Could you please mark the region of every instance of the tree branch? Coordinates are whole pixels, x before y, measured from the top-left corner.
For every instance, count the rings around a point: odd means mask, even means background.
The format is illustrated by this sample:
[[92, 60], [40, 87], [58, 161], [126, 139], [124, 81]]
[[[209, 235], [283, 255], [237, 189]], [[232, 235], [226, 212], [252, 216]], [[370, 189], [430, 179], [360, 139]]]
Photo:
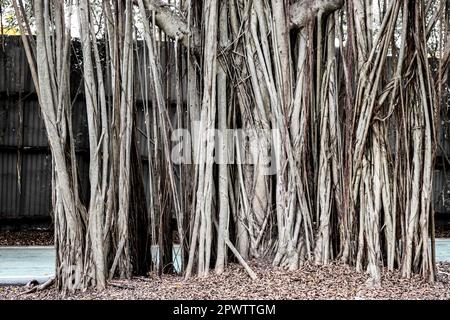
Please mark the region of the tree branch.
[[[172, 38], [178, 38], [181, 43], [186, 47], [190, 47], [194, 49], [200, 47], [201, 43], [200, 31], [192, 26], [189, 26], [188, 22], [181, 13], [174, 5], [167, 4], [160, 0], [145, 0], [146, 9], [155, 12], [155, 23], [166, 35]], [[135, 0], [132, 2], [136, 5], [139, 3]], [[192, 41], [189, 43], [190, 37]]]
[[291, 5], [290, 10], [290, 18], [291, 28], [295, 27], [300, 28], [304, 27], [308, 22], [314, 19], [321, 13], [331, 13], [339, 9], [343, 6], [344, 2], [343, 0], [300, 0]]

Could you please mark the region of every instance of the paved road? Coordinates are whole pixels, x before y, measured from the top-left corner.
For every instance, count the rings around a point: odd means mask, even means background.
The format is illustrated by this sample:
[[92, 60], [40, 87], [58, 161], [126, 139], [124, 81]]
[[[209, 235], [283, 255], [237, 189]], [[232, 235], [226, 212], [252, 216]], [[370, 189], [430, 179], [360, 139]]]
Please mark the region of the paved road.
[[[33, 279], [35, 279], [41, 283], [53, 276], [54, 272], [55, 251], [53, 247], [0, 247], [0, 285], [15, 284], [22, 285]], [[450, 239], [436, 239], [436, 255], [437, 261], [450, 261]], [[173, 252], [175, 257], [174, 266], [178, 272], [180, 264], [179, 251], [179, 246], [175, 244]], [[152, 248], [152, 252], [157, 263], [158, 257], [157, 248]]]
[[55, 263], [55, 252], [53, 247], [0, 247], [0, 284], [25, 284], [30, 280], [35, 279], [40, 282], [44, 282], [45, 281], [54, 275]]
[[450, 239], [448, 238], [442, 239], [444, 238], [440, 239], [436, 239], [436, 260], [439, 261], [450, 261]]

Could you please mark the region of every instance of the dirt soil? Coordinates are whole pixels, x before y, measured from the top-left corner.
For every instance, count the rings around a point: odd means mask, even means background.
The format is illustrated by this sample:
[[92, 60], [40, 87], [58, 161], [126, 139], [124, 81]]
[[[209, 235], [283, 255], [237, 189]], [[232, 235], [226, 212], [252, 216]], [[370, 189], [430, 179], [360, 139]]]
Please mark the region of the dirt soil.
[[[54, 236], [52, 230], [32, 230], [30, 231], [4, 231], [0, 232], [0, 246], [34, 246], [45, 245], [43, 246], [53, 245], [54, 241]], [[442, 228], [437, 228], [435, 234], [436, 238], [450, 238], [450, 231]], [[175, 243], [179, 243], [177, 234], [178, 233], [174, 232], [173, 239]]]
[[438, 228], [435, 233], [435, 237], [438, 238], [450, 238], [450, 230], [447, 230], [442, 228]]
[[53, 245], [54, 241], [54, 235], [52, 230], [41, 230], [43, 231], [36, 230], [31, 231], [8, 231], [0, 232], [0, 246], [48, 246]]
[[221, 276], [213, 274], [205, 278], [192, 278], [187, 280], [175, 275], [165, 275], [161, 279], [154, 275], [126, 280], [115, 280], [110, 283], [107, 289], [101, 292], [92, 290], [63, 297], [53, 288], [41, 292], [23, 295], [25, 287], [0, 287], [0, 299], [72, 299], [81, 300], [104, 299], [148, 299], [152, 300], [165, 299], [356, 299], [360, 300], [371, 299], [450, 299], [450, 263], [439, 263], [438, 268], [438, 281], [433, 284], [426, 283], [418, 276], [408, 279], [403, 279], [398, 272], [383, 272], [381, 287], [375, 287], [371, 285], [367, 274], [356, 272], [354, 268], [339, 264], [324, 266], [305, 265], [298, 271], [288, 271], [278, 268], [274, 268], [263, 262], [252, 262], [251, 267], [258, 273], [258, 278], [255, 282], [250, 279], [241, 266], [232, 263]]

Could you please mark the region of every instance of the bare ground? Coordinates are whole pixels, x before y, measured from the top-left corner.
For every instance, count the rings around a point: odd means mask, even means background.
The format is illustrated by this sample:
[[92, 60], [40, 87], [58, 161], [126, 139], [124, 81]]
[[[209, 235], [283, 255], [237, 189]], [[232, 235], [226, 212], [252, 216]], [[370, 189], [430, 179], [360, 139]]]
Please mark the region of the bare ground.
[[231, 264], [222, 275], [212, 274], [206, 278], [192, 278], [187, 280], [175, 275], [166, 275], [161, 279], [152, 275], [147, 278], [134, 278], [130, 280], [113, 280], [105, 291], [100, 292], [92, 290], [63, 297], [53, 288], [41, 292], [24, 295], [20, 295], [27, 289], [20, 287], [0, 287], [0, 299], [72, 299], [81, 300], [104, 299], [148, 299], [152, 300], [163, 299], [275, 299], [388, 299], [450, 299], [450, 263], [439, 263], [438, 268], [438, 281], [434, 284], [425, 283], [418, 275], [410, 279], [402, 279], [398, 272], [383, 272], [381, 287], [377, 288], [369, 285], [367, 274], [355, 272], [354, 268], [339, 264], [334, 264], [327, 266], [306, 265], [297, 271], [288, 271], [272, 267], [264, 262], [252, 262], [251, 266], [257, 273], [259, 278], [255, 281], [251, 280], [239, 265]]
[[30, 231], [8, 231], [0, 232], [0, 246], [48, 246], [53, 245], [54, 241], [54, 235], [52, 230], [44, 230], [40, 231], [36, 230]]
[[[46, 246], [53, 245], [54, 241], [54, 237], [53, 230], [29, 230], [25, 231], [0, 231], [0, 246], [35, 246], [44, 245]], [[442, 228], [437, 228], [435, 234], [436, 238], [450, 238], [450, 230]], [[174, 243], [179, 243], [177, 232], [174, 232], [173, 239]]]
[[436, 238], [450, 238], [450, 230], [441, 228], [440, 228], [436, 230], [435, 235]]

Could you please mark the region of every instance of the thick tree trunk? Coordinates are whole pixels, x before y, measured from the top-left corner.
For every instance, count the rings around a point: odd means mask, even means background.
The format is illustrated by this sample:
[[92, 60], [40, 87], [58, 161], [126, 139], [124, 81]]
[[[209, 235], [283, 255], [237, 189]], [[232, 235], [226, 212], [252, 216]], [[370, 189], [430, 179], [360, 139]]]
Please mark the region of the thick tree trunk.
[[[37, 42], [23, 35], [53, 159], [55, 234], [57, 253], [56, 285], [64, 291], [106, 286], [106, 278], [147, 272], [151, 253], [160, 273], [171, 271], [173, 238], [180, 240], [182, 266], [186, 279], [194, 274], [205, 277], [214, 263], [216, 273], [223, 273], [231, 251], [253, 279], [257, 277], [247, 262], [254, 258], [269, 257], [274, 265], [296, 270], [305, 260], [327, 265], [337, 258], [370, 274], [374, 284], [380, 283], [382, 266], [400, 269], [406, 278], [418, 273], [432, 280], [434, 276], [433, 249], [429, 249], [429, 234], [433, 216], [431, 198], [441, 84], [434, 88], [447, 67], [450, 54], [441, 51], [443, 62], [437, 76], [428, 59], [431, 30], [441, 31], [439, 10], [430, 15], [432, 5], [421, 1], [386, 1], [386, 10], [379, 15], [380, 25], [373, 25], [372, 1], [314, 0], [240, 0], [220, 2], [216, 0], [169, 2], [155, 0], [102, 1], [101, 12], [105, 26], [98, 26], [94, 17], [95, 2], [76, 0], [83, 57], [82, 65], [88, 129], [90, 198], [84, 207], [80, 200], [74, 133], [71, 119], [70, 70], [70, 18], [72, 7], [55, 0], [36, 0], [34, 7]], [[147, 148], [149, 191], [147, 209], [144, 202], [141, 156], [136, 144], [139, 139], [135, 91], [140, 86], [145, 117], [145, 144]], [[192, 133], [182, 132], [183, 146], [191, 144], [187, 163], [174, 163], [175, 137], [184, 124]], [[14, 2], [19, 19], [27, 20], [20, 0]], [[234, 140], [225, 135], [227, 129], [240, 129]], [[172, 121], [172, 90], [176, 95], [176, 115]], [[20, 29], [31, 31], [29, 23], [22, 21]], [[171, 86], [170, 70], [175, 70], [175, 86]], [[176, 220], [176, 238], [172, 233], [172, 218]], [[100, 46], [99, 35], [104, 35], [106, 47]], [[401, 29], [400, 48], [395, 40]], [[142, 35], [144, 47], [136, 40]], [[135, 73], [142, 83], [135, 84]], [[143, 56], [134, 52], [143, 49]]]

